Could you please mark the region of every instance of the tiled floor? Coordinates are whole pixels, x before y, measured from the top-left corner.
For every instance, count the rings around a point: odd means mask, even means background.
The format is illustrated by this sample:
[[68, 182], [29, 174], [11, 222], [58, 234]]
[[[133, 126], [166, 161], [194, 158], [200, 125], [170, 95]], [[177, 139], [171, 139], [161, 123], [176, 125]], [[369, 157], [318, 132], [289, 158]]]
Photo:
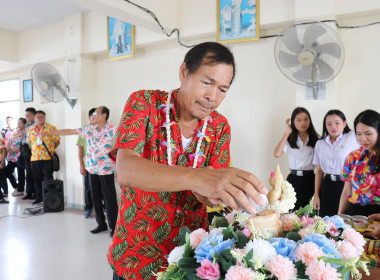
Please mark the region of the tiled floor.
[[89, 219], [84, 218], [83, 211], [72, 209], [66, 209], [62, 212], [54, 213], [47, 213], [40, 216], [27, 217], [23, 212], [25, 208], [37, 207], [31, 205], [32, 200], [21, 200], [22, 196], [15, 197], [9, 196], [10, 204], [0, 204], [0, 279], [5, 280], [100, 280], [112, 280], [112, 271], [107, 262], [106, 253], [111, 240], [108, 231], [92, 235], [89, 231], [97, 226], [94, 215]]

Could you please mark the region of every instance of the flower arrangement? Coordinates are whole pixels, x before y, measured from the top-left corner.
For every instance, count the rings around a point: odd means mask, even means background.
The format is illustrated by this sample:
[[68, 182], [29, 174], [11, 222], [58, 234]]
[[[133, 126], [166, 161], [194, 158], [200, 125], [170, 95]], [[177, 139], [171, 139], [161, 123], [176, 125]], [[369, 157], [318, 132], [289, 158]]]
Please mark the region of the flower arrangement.
[[347, 279], [351, 273], [356, 279], [362, 278], [358, 268], [362, 268], [368, 276], [369, 274], [366, 263], [360, 259], [365, 241], [362, 235], [344, 223], [343, 219], [338, 216], [320, 218], [313, 209], [313, 198], [310, 204], [293, 213], [287, 214], [294, 206], [296, 200], [293, 187], [284, 180], [278, 165], [268, 181], [273, 188], [268, 194], [268, 204], [255, 215], [251, 215], [243, 211], [233, 211], [220, 217], [215, 217], [208, 232], [203, 229], [198, 229], [192, 232], [186, 227], [181, 228], [178, 235], [179, 246], [172, 250], [167, 259], [169, 265], [165, 270], [157, 274], [157, 280], [194, 280], [198, 279], [215, 280], [262, 280], [266, 279], [277, 280], [299, 279], [326, 280]]
[[229, 223], [226, 216], [215, 218], [209, 232], [200, 229], [190, 232], [188, 228], [181, 228], [178, 238], [181, 244], [172, 251], [168, 257], [169, 266], [157, 275], [159, 280], [178, 279], [236, 280], [247, 279], [253, 280], [276, 279], [280, 280], [295, 279], [326, 280], [344, 279], [351, 273], [357, 279], [362, 278], [357, 268], [361, 267], [368, 275], [366, 263], [358, 259], [362, 253], [365, 242], [363, 237], [348, 225], [347, 226], [339, 216], [321, 218], [312, 213], [303, 214], [307, 208], [281, 217], [283, 228], [282, 237], [263, 236], [261, 233], [253, 232], [243, 226], [247, 216], [235, 211], [233, 220]]

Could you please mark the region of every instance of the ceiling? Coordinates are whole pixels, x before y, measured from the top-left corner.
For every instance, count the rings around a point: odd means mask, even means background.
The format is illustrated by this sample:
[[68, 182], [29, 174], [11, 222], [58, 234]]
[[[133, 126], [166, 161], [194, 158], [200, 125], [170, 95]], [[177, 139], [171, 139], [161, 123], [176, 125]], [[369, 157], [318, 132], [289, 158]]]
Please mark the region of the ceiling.
[[72, 2], [68, 2], [64, 0], [0, 0], [0, 29], [2, 29], [13, 32], [20, 32], [56, 22], [63, 20], [66, 16], [89, 11], [82, 7], [74, 5]]

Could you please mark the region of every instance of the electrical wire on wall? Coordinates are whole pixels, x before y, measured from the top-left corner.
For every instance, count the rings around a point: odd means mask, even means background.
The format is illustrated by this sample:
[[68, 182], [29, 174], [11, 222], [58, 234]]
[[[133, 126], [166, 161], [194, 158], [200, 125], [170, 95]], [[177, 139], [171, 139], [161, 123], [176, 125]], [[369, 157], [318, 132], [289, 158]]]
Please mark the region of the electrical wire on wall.
[[[123, 0], [139, 8], [150, 15], [157, 23], [162, 31], [167, 37], [171, 37], [174, 32], [178, 33], [177, 34], [177, 39], [179, 44], [185, 47], [190, 48], [194, 46], [195, 45], [186, 45], [181, 42], [180, 37], [180, 30], [177, 28], [173, 29], [169, 34], [166, 30], [161, 24], [160, 22], [154, 13], [148, 9], [137, 4], [129, 0]], [[338, 21], [334, 20], [322, 20], [319, 22], [328, 23], [335, 23], [336, 27], [339, 29], [350, 29], [361, 28], [370, 26], [378, 24], [380, 24], [380, 21], [367, 24], [363, 25], [351, 26], [343, 26], [339, 25]], [[260, 36], [260, 39], [268, 38], [277, 37], [280, 35], [276, 34], [274, 35]]]

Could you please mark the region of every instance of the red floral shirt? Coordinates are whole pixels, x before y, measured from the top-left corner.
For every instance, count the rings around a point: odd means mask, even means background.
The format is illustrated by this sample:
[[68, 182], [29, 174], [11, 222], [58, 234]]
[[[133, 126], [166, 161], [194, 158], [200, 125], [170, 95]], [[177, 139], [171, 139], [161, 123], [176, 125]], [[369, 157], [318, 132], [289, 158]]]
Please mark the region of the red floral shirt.
[[[131, 186], [122, 187], [118, 218], [114, 237], [107, 254], [108, 260], [113, 270], [124, 279], [155, 279], [154, 273], [160, 271], [167, 263], [165, 256], [176, 246], [176, 237], [180, 228], [187, 225], [192, 231], [198, 228], [207, 228], [207, 218], [206, 207], [197, 200], [191, 191], [171, 192], [147, 192]], [[135, 151], [148, 160], [167, 165], [166, 147], [159, 146], [162, 141], [167, 141], [166, 130], [162, 126], [165, 121], [165, 112], [158, 107], [166, 102], [169, 93], [157, 90], [142, 90], [131, 95], [127, 102], [117, 131], [114, 146], [111, 150], [110, 157], [116, 161], [117, 150], [128, 148]], [[210, 142], [203, 139], [200, 150], [205, 155], [199, 163], [198, 167], [211, 166], [215, 168], [228, 167], [230, 160], [229, 146], [230, 142], [230, 127], [226, 119], [217, 112], [212, 112], [207, 126], [206, 135], [210, 138]], [[192, 167], [194, 159], [191, 155], [195, 152], [198, 138], [196, 132], [187, 151], [183, 151], [181, 135], [179, 125], [171, 125], [172, 144], [178, 149], [172, 149], [172, 159], [176, 165]], [[175, 104], [170, 113], [170, 121], [178, 122], [176, 107], [177, 90], [172, 93], [171, 102]], [[196, 129], [201, 129], [205, 121], [200, 120]]]

